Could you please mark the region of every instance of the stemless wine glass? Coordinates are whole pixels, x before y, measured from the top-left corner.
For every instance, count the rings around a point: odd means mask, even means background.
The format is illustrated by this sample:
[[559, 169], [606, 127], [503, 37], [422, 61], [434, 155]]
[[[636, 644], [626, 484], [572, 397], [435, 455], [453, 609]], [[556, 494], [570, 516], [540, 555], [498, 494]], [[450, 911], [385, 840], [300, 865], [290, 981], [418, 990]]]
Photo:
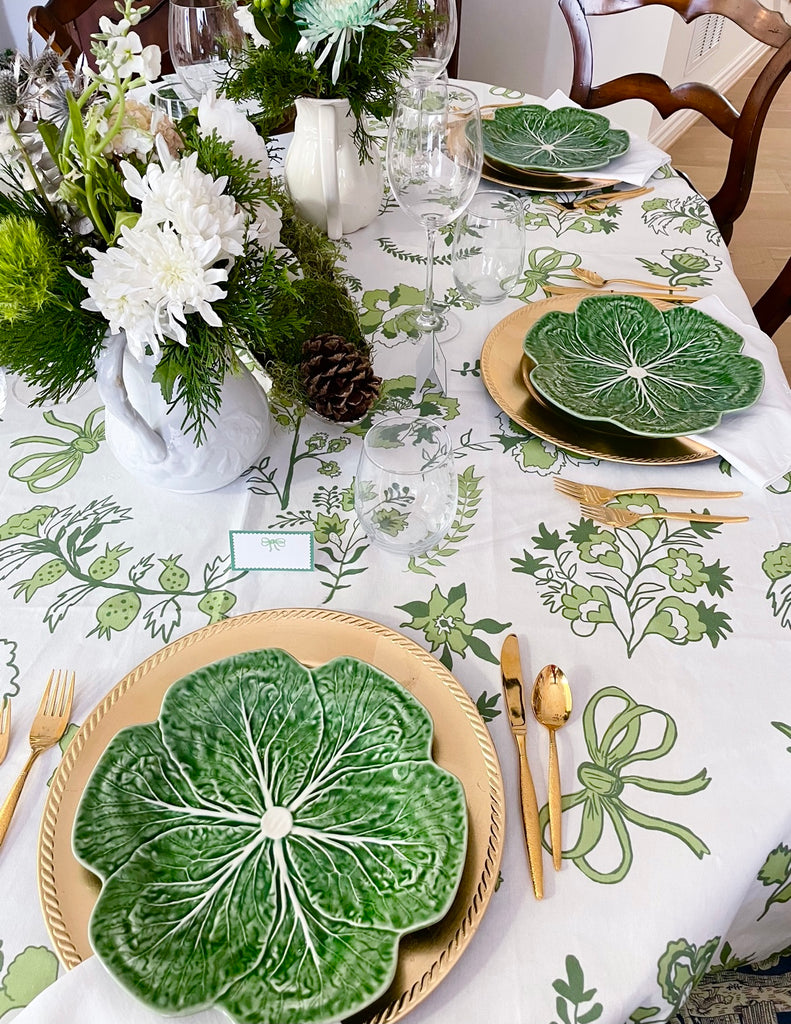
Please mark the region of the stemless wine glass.
[[445, 71], [456, 43], [458, 28], [456, 0], [413, 0], [411, 7], [418, 22], [418, 34], [413, 53], [413, 61], [411, 76], [415, 81], [421, 79], [429, 81], [438, 77]]
[[170, 54], [179, 79], [195, 99], [200, 99], [207, 91], [218, 86], [229, 71], [229, 58], [243, 50], [244, 33], [234, 16], [236, 4], [221, 4], [211, 0], [170, 0], [168, 33]]
[[365, 434], [354, 484], [355, 512], [368, 537], [385, 550], [405, 554], [422, 554], [442, 539], [451, 525], [457, 509], [458, 486], [450, 438], [441, 423], [427, 417], [396, 413], [382, 418]]
[[451, 262], [455, 286], [462, 297], [476, 304], [492, 304], [504, 299], [522, 275], [525, 246], [525, 227], [523, 206], [520, 200], [510, 193], [498, 190], [488, 190], [477, 193], [454, 226]]
[[414, 322], [419, 331], [435, 333], [440, 341], [453, 337], [461, 327], [456, 317], [441, 314], [435, 307], [433, 293], [434, 249], [438, 230], [452, 223], [464, 210], [474, 195], [480, 180], [483, 158], [480, 111], [474, 92], [435, 80], [430, 82], [403, 83], [397, 96], [388, 136], [386, 163], [390, 187], [400, 207], [411, 217], [425, 227], [427, 238], [427, 266], [424, 302], [422, 308], [413, 311]]

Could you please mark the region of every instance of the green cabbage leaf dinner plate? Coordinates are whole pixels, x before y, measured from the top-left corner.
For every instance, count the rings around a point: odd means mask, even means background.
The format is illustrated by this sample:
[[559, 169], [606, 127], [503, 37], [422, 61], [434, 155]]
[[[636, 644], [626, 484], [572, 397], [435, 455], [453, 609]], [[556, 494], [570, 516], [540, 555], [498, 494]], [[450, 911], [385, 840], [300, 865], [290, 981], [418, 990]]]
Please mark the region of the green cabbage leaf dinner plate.
[[492, 164], [534, 171], [581, 172], [601, 167], [628, 150], [630, 142], [628, 132], [612, 128], [607, 118], [598, 113], [571, 107], [550, 110], [542, 105], [529, 105], [497, 108], [493, 117], [482, 121], [484, 154]]
[[744, 343], [740, 335], [715, 319], [689, 305], [661, 311], [647, 300], [635, 295], [602, 295], [583, 299], [574, 312], [549, 312], [532, 326], [524, 340], [524, 350], [536, 365], [530, 372], [530, 381], [552, 404], [584, 420], [604, 420], [646, 437], [673, 437], [715, 428], [724, 413], [745, 409], [757, 401], [763, 386], [763, 366], [759, 360], [740, 354]]
[[111, 742], [91, 775], [78, 810], [73, 833], [74, 854], [104, 882], [90, 922], [90, 939], [95, 952], [118, 981], [148, 1005], [164, 1014], [180, 1014], [214, 1005], [242, 1024], [306, 1024], [343, 1018], [368, 1004], [386, 989], [395, 972], [400, 935], [438, 921], [449, 909], [462, 873], [467, 841], [467, 812], [462, 784], [431, 760], [432, 720], [421, 704], [399, 684], [370, 665], [346, 656], [309, 670], [282, 650], [268, 649], [235, 655], [195, 671], [169, 687], [157, 722], [123, 729]]

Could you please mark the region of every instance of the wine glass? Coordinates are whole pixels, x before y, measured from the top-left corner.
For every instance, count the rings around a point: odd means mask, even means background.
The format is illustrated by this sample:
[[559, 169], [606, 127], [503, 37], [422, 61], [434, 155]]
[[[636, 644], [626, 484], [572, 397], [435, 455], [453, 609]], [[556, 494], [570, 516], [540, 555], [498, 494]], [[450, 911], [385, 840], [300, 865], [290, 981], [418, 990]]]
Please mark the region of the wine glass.
[[419, 23], [417, 28], [418, 36], [414, 49], [411, 76], [413, 80], [431, 80], [440, 76], [445, 70], [455, 47], [458, 30], [458, 21], [456, 0], [413, 0], [412, 9]]
[[423, 308], [412, 311], [415, 325], [421, 332], [435, 332], [439, 341], [447, 340], [457, 334], [461, 326], [455, 316], [440, 313], [435, 307], [433, 293], [434, 250], [438, 230], [452, 223], [467, 207], [479, 184], [483, 158], [480, 111], [476, 95], [469, 90], [435, 80], [403, 83], [397, 96], [388, 134], [386, 164], [390, 187], [400, 207], [411, 217], [425, 226], [427, 238], [427, 268]]
[[221, 4], [211, 0], [170, 0], [168, 32], [170, 55], [179, 79], [192, 96], [199, 100], [206, 92], [220, 84], [229, 71], [229, 57], [242, 51], [245, 34], [233, 15], [237, 4]]

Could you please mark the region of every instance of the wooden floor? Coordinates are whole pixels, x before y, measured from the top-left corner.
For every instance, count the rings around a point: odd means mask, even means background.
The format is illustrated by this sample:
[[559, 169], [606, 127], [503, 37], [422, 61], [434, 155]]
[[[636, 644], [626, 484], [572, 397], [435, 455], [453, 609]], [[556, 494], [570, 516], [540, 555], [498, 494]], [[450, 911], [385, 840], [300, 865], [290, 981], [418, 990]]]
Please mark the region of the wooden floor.
[[[775, 97], [763, 130], [755, 177], [748, 206], [736, 223], [729, 247], [734, 268], [753, 304], [777, 275], [791, 253], [791, 75]], [[667, 149], [674, 165], [684, 170], [704, 195], [710, 196], [721, 184], [727, 162], [729, 140], [701, 118]], [[787, 375], [791, 381], [791, 319], [774, 334]], [[727, 93], [738, 109], [766, 58], [763, 58]]]

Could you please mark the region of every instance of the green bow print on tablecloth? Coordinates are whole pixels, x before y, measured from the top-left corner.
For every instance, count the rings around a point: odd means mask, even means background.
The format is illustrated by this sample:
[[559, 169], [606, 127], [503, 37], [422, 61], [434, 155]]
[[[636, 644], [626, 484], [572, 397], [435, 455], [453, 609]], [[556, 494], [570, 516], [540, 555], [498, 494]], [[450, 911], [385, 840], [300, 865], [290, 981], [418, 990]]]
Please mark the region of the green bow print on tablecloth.
[[[577, 773], [583, 789], [562, 797], [563, 813], [582, 804], [582, 817], [578, 836], [572, 847], [563, 851], [563, 857], [571, 861], [594, 882], [619, 883], [631, 869], [634, 854], [627, 824], [651, 830], [662, 831], [681, 840], [700, 858], [711, 851], [688, 827], [637, 810], [629, 806], [622, 797], [625, 787], [635, 786], [646, 791], [688, 796], [706, 788], [710, 781], [705, 768], [691, 779], [676, 781], [621, 774], [633, 762], [656, 760], [666, 755], [675, 744], [677, 733], [675, 722], [666, 712], [636, 702], [622, 689], [612, 686], [598, 691], [588, 703], [583, 714], [583, 730], [590, 758], [579, 765]], [[606, 819], [610, 821], [621, 850], [620, 862], [613, 869], [602, 871], [593, 866], [588, 858], [603, 836]], [[623, 708], [615, 714], [599, 739], [596, 722], [597, 707], [608, 697], [622, 704]], [[657, 745], [643, 748], [639, 744], [642, 728], [652, 716], [658, 716], [663, 723], [663, 734]], [[543, 837], [548, 825], [548, 804], [540, 812], [540, 825]]]

